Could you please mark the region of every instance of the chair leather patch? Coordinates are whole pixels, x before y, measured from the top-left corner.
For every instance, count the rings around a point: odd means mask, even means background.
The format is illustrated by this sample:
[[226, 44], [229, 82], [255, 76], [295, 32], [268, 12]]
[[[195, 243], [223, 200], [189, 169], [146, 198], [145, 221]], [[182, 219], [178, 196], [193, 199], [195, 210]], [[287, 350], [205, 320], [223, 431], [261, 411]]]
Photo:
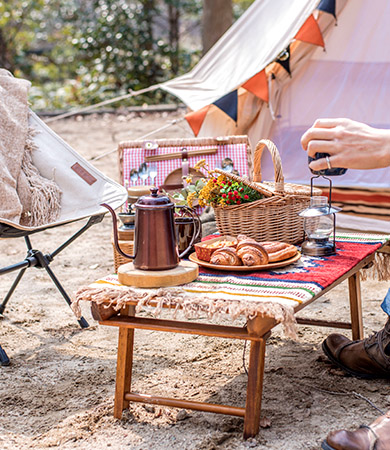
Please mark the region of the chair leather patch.
[[78, 163], [76, 163], [70, 167], [76, 173], [86, 182], [90, 185], [91, 185], [97, 181], [97, 179], [84, 168]]

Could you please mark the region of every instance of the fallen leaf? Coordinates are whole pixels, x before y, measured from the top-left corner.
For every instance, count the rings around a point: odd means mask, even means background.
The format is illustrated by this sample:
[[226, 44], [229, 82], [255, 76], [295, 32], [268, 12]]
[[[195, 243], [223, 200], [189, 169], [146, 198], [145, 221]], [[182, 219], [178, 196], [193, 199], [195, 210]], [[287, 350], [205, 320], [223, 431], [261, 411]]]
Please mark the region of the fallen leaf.
[[270, 428], [271, 426], [271, 420], [269, 418], [265, 417], [264, 417], [260, 419], [260, 427], [263, 428]]

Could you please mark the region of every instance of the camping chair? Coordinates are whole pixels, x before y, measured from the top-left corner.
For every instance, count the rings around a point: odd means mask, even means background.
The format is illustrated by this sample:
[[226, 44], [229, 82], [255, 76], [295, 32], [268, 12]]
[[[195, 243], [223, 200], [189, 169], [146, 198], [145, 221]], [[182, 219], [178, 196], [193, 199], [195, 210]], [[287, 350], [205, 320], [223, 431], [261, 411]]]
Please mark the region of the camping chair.
[[[36, 227], [28, 227], [0, 218], [0, 238], [24, 238], [27, 248], [27, 254], [23, 261], [0, 269], [0, 275], [15, 271], [19, 272], [11, 287], [0, 305], [0, 316], [4, 312], [6, 305], [28, 267], [44, 268], [67, 303], [71, 304], [70, 298], [49, 266], [55, 257], [70, 244], [94, 224], [101, 222], [107, 209], [99, 205], [106, 203], [115, 209], [121, 206], [127, 199], [127, 192], [124, 187], [103, 175], [76, 152], [33, 113], [30, 113], [30, 125], [39, 133], [33, 138], [38, 148], [33, 153], [33, 161], [41, 175], [49, 179], [55, 178], [56, 182], [62, 191], [60, 216], [56, 222]], [[30, 239], [30, 235], [43, 231], [49, 228], [59, 227], [82, 219], [88, 219], [86, 224], [51, 253], [45, 254], [33, 248]], [[5, 351], [0, 345], [0, 365], [9, 365], [9, 360]], [[78, 321], [82, 328], [89, 327], [87, 322], [82, 316]]]

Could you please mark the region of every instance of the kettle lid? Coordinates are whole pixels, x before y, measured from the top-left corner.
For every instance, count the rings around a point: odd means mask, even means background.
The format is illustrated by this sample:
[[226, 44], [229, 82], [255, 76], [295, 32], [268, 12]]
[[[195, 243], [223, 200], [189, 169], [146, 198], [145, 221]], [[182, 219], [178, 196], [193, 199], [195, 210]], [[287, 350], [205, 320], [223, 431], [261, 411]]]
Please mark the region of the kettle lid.
[[165, 207], [170, 207], [174, 206], [174, 203], [170, 200], [168, 196], [162, 194], [158, 194], [158, 190], [160, 190], [156, 187], [152, 187], [150, 190], [150, 195], [146, 195], [139, 198], [136, 204], [136, 206], [148, 207], [154, 207], [158, 206]]

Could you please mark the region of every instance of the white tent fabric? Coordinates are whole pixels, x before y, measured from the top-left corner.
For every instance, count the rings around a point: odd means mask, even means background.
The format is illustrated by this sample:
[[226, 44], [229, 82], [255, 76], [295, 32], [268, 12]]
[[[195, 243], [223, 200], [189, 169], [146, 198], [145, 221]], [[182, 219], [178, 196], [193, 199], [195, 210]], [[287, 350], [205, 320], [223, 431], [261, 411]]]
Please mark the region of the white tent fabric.
[[257, 0], [209, 51], [195, 67], [189, 73], [164, 83], [159, 86], [165, 90], [180, 98], [194, 111], [212, 103], [226, 94], [234, 90], [261, 70], [278, 56], [281, 51], [288, 45], [318, 4], [320, 0]]
[[[310, 176], [305, 155], [300, 146], [300, 138], [304, 131], [319, 117], [346, 117], [367, 123], [373, 126], [386, 128], [390, 127], [390, 118], [388, 104], [390, 96], [390, 38], [387, 21], [390, 17], [390, 3], [385, 0], [376, 0], [374, 8], [372, 3], [363, 0], [348, 1], [338, 20], [338, 26], [334, 27], [326, 40], [326, 53], [318, 47], [308, 62], [281, 92], [278, 113], [269, 136], [277, 145], [282, 157], [285, 176], [289, 181], [301, 183], [307, 180]], [[372, 171], [350, 170], [343, 176], [332, 178], [336, 186], [353, 186], [383, 188], [390, 187], [390, 168]], [[264, 170], [266, 177], [273, 174], [268, 163]]]
[[[390, 16], [390, 1], [376, 0], [375, 5], [364, 0], [336, 0], [337, 27], [333, 16], [324, 12], [314, 12], [325, 40], [326, 51], [311, 44], [297, 45], [291, 53], [291, 79], [284, 69], [279, 70], [275, 80], [269, 81], [270, 101], [268, 105], [243, 89], [239, 89], [238, 119], [237, 124], [215, 106], [211, 107], [202, 125], [199, 136], [248, 134], [253, 147], [260, 138], [269, 138], [275, 142], [281, 154], [285, 181], [306, 184], [312, 175], [307, 167], [307, 157], [300, 144], [300, 136], [318, 117], [348, 117], [377, 127], [390, 128], [390, 117], [387, 100], [390, 96], [390, 36], [387, 23]], [[191, 109], [196, 110], [215, 101], [235, 89], [272, 62], [277, 56], [292, 40], [301, 26], [318, 5], [319, 1], [257, 0], [196, 66], [190, 73], [165, 83], [161, 87], [182, 99]], [[342, 177], [333, 177], [333, 184], [337, 186], [378, 189], [390, 189], [390, 168], [371, 171], [349, 170]], [[373, 230], [390, 232], [390, 222], [364, 220], [364, 225], [348, 216], [344, 218], [340, 215], [343, 226], [368, 228], [371, 222]], [[272, 180], [274, 175], [271, 159], [265, 151], [262, 161], [262, 174], [264, 179]]]

